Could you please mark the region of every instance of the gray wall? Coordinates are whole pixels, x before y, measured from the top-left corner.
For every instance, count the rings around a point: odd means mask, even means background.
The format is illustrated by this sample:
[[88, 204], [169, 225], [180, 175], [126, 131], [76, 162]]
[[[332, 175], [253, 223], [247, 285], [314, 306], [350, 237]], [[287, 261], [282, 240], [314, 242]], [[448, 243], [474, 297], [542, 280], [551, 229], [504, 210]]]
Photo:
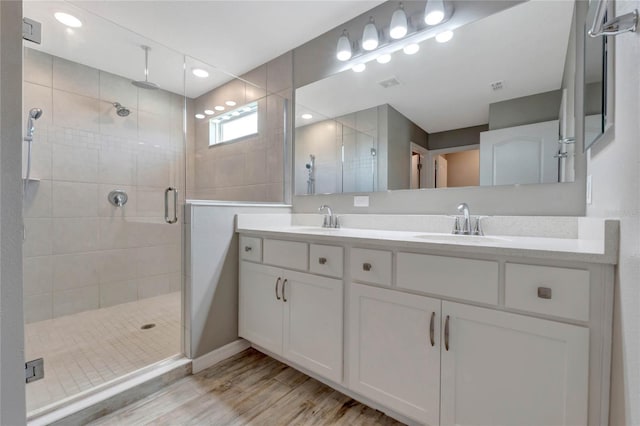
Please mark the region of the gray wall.
[[489, 109], [489, 130], [493, 130], [547, 121], [557, 120], [558, 118], [562, 96], [561, 90], [547, 92], [508, 100], [490, 104]]
[[489, 130], [489, 126], [485, 124], [486, 125], [481, 125], [447, 131], [428, 134], [428, 149], [431, 150], [443, 149], [468, 145], [475, 145], [480, 143], [480, 133]]
[[22, 85], [22, 42], [21, 38], [22, 2], [16, 1], [1, 1], [0, 6], [0, 201], [0, 425], [20, 425], [25, 423], [26, 414], [24, 372], [24, 340], [22, 278], [22, 228], [21, 159], [22, 119], [21, 115]]
[[[615, 136], [612, 130], [591, 148], [588, 172], [592, 177], [592, 204], [587, 206], [587, 215], [594, 217], [616, 217], [620, 219], [620, 241], [619, 262], [616, 275], [615, 290], [611, 383], [610, 425], [640, 425], [640, 285], [640, 193], [637, 186], [640, 181], [640, 154], [638, 118], [640, 114], [640, 38], [639, 33], [629, 33], [615, 37], [615, 71], [611, 74], [615, 80]], [[616, 1], [616, 16], [640, 8], [640, 1]]]
[[391, 106], [385, 105], [387, 113], [388, 126], [387, 131], [387, 163], [388, 175], [387, 190], [406, 189], [410, 187], [410, 143], [414, 142], [426, 148], [427, 133], [416, 125], [410, 120]]

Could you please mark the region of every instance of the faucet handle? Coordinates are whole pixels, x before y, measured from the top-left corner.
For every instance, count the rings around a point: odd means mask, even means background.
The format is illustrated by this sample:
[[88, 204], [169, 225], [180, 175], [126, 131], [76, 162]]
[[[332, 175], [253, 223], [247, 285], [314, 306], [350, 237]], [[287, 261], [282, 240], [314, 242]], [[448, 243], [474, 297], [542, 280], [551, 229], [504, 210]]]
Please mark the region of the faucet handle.
[[452, 230], [452, 234], [459, 234], [461, 233], [460, 224], [460, 218], [457, 216], [455, 216], [454, 221], [454, 225]]
[[475, 221], [473, 230], [472, 234], [474, 235], [483, 236], [484, 234], [482, 229], [481, 222], [482, 217], [478, 216], [477, 216]]
[[340, 228], [340, 223], [339, 216], [334, 216], [334, 219], [333, 228]]

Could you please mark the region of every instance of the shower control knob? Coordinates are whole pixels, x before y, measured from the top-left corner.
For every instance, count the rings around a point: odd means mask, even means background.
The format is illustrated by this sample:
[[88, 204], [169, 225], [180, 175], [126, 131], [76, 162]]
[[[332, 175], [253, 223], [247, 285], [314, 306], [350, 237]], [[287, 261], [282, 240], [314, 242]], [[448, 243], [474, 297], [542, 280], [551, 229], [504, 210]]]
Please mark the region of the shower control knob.
[[126, 204], [128, 200], [128, 196], [126, 192], [123, 190], [112, 190], [108, 195], [108, 199], [111, 204], [116, 207], [122, 207]]

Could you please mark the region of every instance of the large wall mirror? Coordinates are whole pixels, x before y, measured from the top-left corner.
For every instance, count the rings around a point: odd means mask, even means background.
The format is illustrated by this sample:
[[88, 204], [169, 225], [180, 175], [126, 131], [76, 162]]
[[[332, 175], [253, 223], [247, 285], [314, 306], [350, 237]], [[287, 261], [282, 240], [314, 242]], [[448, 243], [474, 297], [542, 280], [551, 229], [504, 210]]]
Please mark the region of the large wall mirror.
[[[585, 134], [584, 149], [585, 151], [593, 145], [604, 133], [607, 126], [607, 74], [608, 38], [603, 36], [591, 37], [585, 30], [585, 54], [584, 58], [585, 76]], [[594, 0], [590, 0], [586, 23], [587, 28], [594, 21], [598, 1]]]
[[[576, 15], [574, 1], [493, 2], [480, 0], [473, 2], [453, 2], [452, 18], [419, 43], [417, 52], [408, 55], [401, 49], [378, 61], [369, 54], [364, 71], [356, 73], [357, 55], [338, 72], [296, 89], [295, 122], [294, 190], [296, 195], [328, 193], [368, 192], [389, 190], [570, 182], [574, 181], [575, 127]], [[411, 22], [420, 22], [425, 2], [411, 2], [404, 5]], [[445, 42], [436, 41], [435, 35], [445, 29], [453, 29], [453, 37]], [[430, 31], [419, 26], [412, 31]], [[488, 11], [482, 16], [483, 6]]]

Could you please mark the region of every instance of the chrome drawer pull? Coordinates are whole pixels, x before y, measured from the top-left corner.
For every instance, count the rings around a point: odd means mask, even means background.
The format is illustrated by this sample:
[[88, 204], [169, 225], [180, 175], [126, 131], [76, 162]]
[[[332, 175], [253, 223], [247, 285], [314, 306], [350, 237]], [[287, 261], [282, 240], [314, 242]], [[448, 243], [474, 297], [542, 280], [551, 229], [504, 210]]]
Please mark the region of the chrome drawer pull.
[[429, 332], [430, 336], [430, 341], [432, 348], [435, 344], [435, 317], [436, 313], [434, 312], [432, 312], [430, 323], [430, 328]]
[[546, 299], [552, 299], [552, 289], [548, 287], [538, 287], [537, 290], [537, 294], [539, 298]]
[[324, 257], [320, 257], [318, 260], [319, 264], [324, 265], [327, 263], [327, 259]]
[[444, 333], [445, 347], [446, 351], [449, 351], [449, 323], [450, 317], [447, 315], [446, 317]]
[[278, 293], [278, 286], [281, 280], [281, 279], [279, 276], [276, 281], [275, 288], [275, 292], [277, 300], [281, 300], [281, 298]]
[[373, 266], [369, 263], [363, 263], [363, 265], [362, 266], [364, 271], [371, 271], [372, 267]]
[[252, 247], [250, 246], [245, 246], [244, 249], [245, 252], [249, 252], [252, 251]]
[[287, 302], [286, 295], [285, 297], [285, 292], [286, 284], [288, 281], [286, 278], [283, 282], [282, 289], [282, 296], [283, 302]]

